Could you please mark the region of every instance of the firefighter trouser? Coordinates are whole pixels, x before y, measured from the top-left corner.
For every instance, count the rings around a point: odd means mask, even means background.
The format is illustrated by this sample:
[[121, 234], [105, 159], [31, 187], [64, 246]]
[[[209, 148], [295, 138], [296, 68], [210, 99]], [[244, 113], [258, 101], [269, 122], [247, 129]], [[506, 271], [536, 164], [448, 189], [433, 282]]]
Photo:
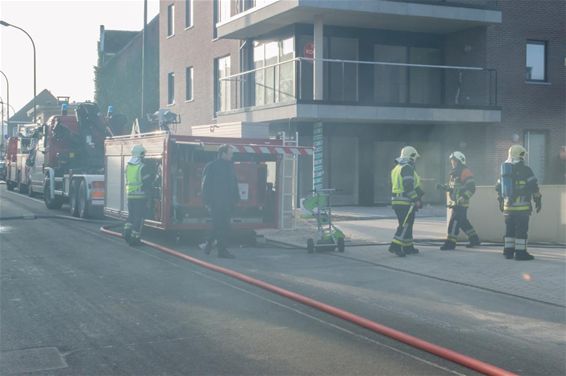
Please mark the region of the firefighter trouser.
[[505, 215], [505, 219], [506, 231], [504, 241], [505, 242], [504, 249], [507, 250], [513, 250], [519, 252], [527, 250], [527, 244], [529, 220], [529, 213], [511, 213]]
[[138, 198], [136, 199], [128, 199], [128, 218], [127, 222], [132, 225], [132, 234], [135, 234], [141, 237], [141, 233], [147, 209], [147, 200], [143, 198]]
[[[407, 205], [392, 205], [398, 220], [398, 226], [393, 240], [391, 245], [395, 248], [409, 248], [413, 247], [413, 228], [415, 217], [415, 209], [413, 208], [407, 218], [407, 215], [411, 207]], [[402, 225], [406, 217], [407, 219], [404, 226]]]
[[469, 239], [477, 237], [477, 234], [474, 229], [467, 217], [467, 207], [460, 206], [456, 206], [451, 209], [451, 213], [449, 222], [448, 227], [447, 242], [456, 243], [457, 239], [460, 229], [465, 232]]
[[226, 247], [226, 239], [229, 233], [230, 229], [230, 220], [231, 210], [227, 208], [218, 207], [214, 207], [210, 209], [210, 213], [212, 221], [212, 226], [209, 238], [210, 245], [216, 239], [218, 250], [224, 250]]

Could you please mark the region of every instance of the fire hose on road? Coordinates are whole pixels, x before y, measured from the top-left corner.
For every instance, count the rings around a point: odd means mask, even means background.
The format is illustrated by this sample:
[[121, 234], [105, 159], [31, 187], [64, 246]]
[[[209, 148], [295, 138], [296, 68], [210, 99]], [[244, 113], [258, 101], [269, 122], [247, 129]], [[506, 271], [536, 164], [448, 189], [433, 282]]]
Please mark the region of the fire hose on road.
[[[295, 301], [334, 316], [379, 334], [383, 335], [418, 349], [422, 350], [486, 375], [501, 376], [510, 376], [516, 374], [449, 349], [426, 341], [380, 324], [363, 317], [294, 292], [279, 287], [227, 268], [221, 267], [195, 258], [169, 248], [143, 239], [142, 243], [155, 249], [216, 272], [220, 273]], [[112, 236], [121, 237], [120, 233], [110, 230], [108, 226], [103, 226], [100, 230], [104, 233]]]

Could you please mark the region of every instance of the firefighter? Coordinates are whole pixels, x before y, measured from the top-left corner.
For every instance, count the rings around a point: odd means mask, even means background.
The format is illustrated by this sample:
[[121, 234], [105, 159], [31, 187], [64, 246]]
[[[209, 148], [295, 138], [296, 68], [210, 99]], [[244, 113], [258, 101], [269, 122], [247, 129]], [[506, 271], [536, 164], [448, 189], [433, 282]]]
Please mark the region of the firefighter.
[[469, 200], [475, 192], [476, 188], [473, 174], [466, 164], [466, 158], [464, 154], [458, 151], [454, 151], [449, 157], [452, 169], [449, 174], [449, 181], [448, 185], [437, 185], [437, 188], [441, 189], [447, 192], [447, 206], [451, 209], [447, 238], [444, 244], [439, 248], [442, 250], [454, 250], [456, 246], [457, 237], [461, 228], [465, 232], [469, 240], [468, 249], [481, 244], [480, 240], [476, 232], [467, 217], [467, 212], [469, 205]]
[[131, 157], [127, 164], [125, 172], [126, 189], [128, 204], [128, 218], [124, 228], [124, 238], [129, 245], [137, 245], [141, 243], [141, 233], [147, 209], [148, 199], [152, 178], [152, 174], [149, 167], [144, 162], [146, 149], [140, 144], [133, 146], [131, 153]]
[[408, 254], [415, 254], [419, 252], [414, 246], [412, 234], [415, 215], [415, 211], [422, 207], [421, 199], [424, 194], [421, 188], [420, 178], [416, 171], [414, 166], [416, 159], [420, 156], [415, 148], [411, 146], [406, 146], [402, 148], [400, 157], [396, 159], [397, 163], [393, 168], [391, 172], [392, 190], [392, 207], [398, 219], [398, 226], [394, 238], [391, 243], [388, 251], [402, 257]]
[[504, 240], [504, 247], [503, 254], [506, 259], [513, 259], [521, 261], [533, 260], [535, 257], [528, 253], [527, 246], [529, 217], [532, 212], [532, 208], [531, 199], [535, 204], [536, 212], [539, 213], [542, 207], [542, 197], [539, 191], [537, 180], [531, 168], [526, 165], [524, 161], [527, 151], [522, 145], [512, 145], [508, 152], [508, 158], [501, 166], [501, 175], [496, 186], [498, 194], [499, 208], [504, 213], [506, 229]]
[[236, 257], [227, 250], [225, 242], [230, 229], [230, 222], [233, 211], [240, 198], [238, 184], [234, 166], [232, 161], [233, 153], [233, 148], [229, 145], [223, 145], [219, 147], [217, 159], [206, 166], [203, 173], [202, 189], [203, 199], [205, 204], [209, 210], [212, 221], [212, 228], [208, 239], [204, 247], [205, 254], [210, 254], [215, 243], [218, 251], [218, 257], [223, 258], [232, 258]]

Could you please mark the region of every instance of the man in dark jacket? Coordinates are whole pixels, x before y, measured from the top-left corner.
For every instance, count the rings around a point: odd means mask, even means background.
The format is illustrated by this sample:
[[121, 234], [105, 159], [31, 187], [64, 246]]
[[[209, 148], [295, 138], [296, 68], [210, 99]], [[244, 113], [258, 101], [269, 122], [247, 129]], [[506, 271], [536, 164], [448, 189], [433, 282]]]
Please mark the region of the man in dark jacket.
[[206, 166], [203, 172], [202, 191], [204, 203], [210, 211], [212, 222], [212, 228], [204, 250], [207, 254], [211, 253], [215, 240], [218, 251], [218, 257], [223, 258], [235, 258], [226, 248], [225, 241], [230, 229], [230, 218], [235, 206], [240, 199], [237, 178], [232, 160], [233, 154], [233, 148], [229, 145], [222, 145], [218, 150], [218, 158]]

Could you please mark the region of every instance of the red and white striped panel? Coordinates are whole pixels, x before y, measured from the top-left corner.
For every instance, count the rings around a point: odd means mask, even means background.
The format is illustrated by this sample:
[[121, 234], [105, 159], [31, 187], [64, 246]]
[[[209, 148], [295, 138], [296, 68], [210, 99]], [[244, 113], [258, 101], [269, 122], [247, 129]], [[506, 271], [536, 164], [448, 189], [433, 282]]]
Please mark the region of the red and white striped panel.
[[313, 155], [313, 148], [298, 147], [278, 146], [270, 146], [248, 145], [233, 145], [239, 152], [243, 153], [266, 154], [274, 154], [295, 155], [304, 156]]

